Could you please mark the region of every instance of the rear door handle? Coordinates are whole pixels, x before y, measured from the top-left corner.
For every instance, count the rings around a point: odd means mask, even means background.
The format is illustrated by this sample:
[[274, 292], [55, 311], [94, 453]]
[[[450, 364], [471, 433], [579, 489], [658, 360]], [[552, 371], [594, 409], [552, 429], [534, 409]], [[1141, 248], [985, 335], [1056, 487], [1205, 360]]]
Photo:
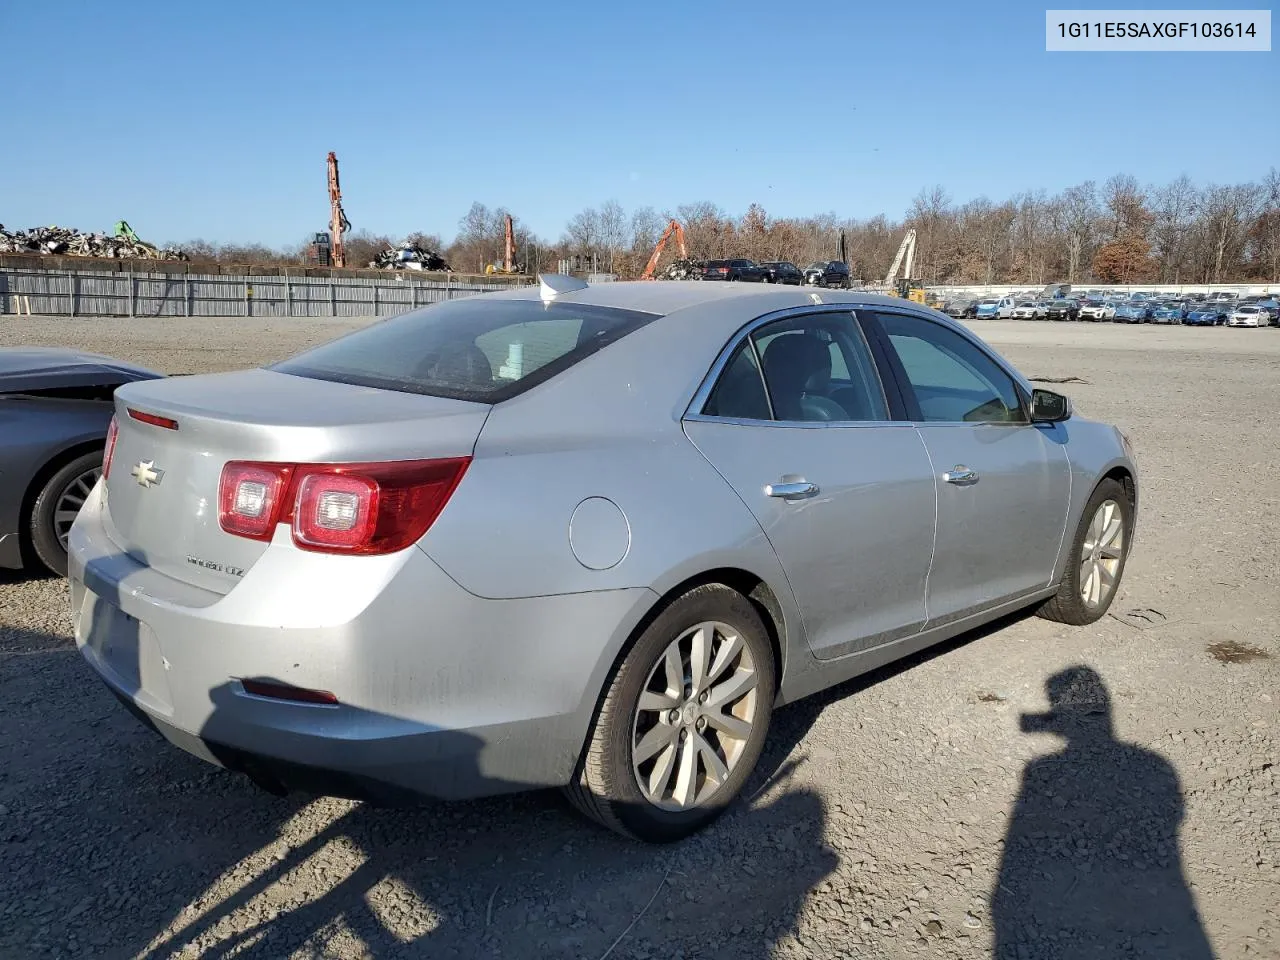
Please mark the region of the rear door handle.
[[766, 495], [790, 500], [807, 498], [816, 495], [819, 491], [818, 485], [810, 482], [801, 480], [795, 481], [776, 482], [766, 485], [764, 489]]
[[943, 478], [946, 482], [959, 485], [965, 485], [976, 483], [979, 478], [978, 473], [963, 465], [956, 465], [952, 470], [943, 474]]

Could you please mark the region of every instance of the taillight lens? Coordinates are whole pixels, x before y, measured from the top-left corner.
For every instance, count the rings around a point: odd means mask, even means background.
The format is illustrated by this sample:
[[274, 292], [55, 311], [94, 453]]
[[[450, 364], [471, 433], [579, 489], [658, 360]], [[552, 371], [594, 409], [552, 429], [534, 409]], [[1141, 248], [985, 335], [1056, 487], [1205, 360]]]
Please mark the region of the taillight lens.
[[377, 482], [359, 476], [313, 473], [304, 477], [298, 485], [293, 524], [295, 540], [302, 545], [343, 550], [354, 549], [370, 541], [376, 528], [380, 491]]
[[402, 550], [422, 537], [446, 505], [470, 463], [470, 457], [431, 460], [336, 464], [294, 464], [231, 462], [224, 467], [220, 489], [220, 522], [224, 532], [269, 541], [278, 523], [291, 523], [294, 543], [302, 549], [320, 552], [380, 554]]
[[102, 475], [104, 480], [109, 477], [110, 468], [116, 445], [118, 433], [118, 421], [114, 415], [109, 424], [104, 451], [103, 460]]
[[219, 491], [219, 517], [221, 528], [226, 532], [253, 539], [270, 540], [277, 525], [292, 471], [291, 465], [234, 461], [226, 464], [222, 472]]

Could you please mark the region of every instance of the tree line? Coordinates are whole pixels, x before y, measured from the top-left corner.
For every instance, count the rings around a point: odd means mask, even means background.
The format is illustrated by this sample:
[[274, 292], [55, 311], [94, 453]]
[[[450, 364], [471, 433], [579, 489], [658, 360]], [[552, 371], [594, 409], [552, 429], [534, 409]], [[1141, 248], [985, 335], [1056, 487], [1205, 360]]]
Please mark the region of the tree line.
[[[839, 257], [842, 236], [853, 276], [872, 281], [884, 277], [908, 228], [917, 230], [916, 277], [933, 284], [1088, 282], [1111, 283], [1177, 283], [1280, 282], [1280, 173], [1274, 167], [1256, 183], [1198, 185], [1184, 175], [1169, 183], [1144, 185], [1128, 174], [1077, 184], [1051, 195], [1045, 190], [1023, 192], [999, 202], [983, 197], [957, 204], [941, 186], [920, 191], [901, 220], [881, 215], [861, 220], [826, 214], [804, 217], [772, 217], [757, 203], [736, 217], [709, 200], [660, 210], [647, 205], [629, 213], [614, 200], [575, 213], [557, 240], [539, 238], [514, 217], [517, 260], [529, 273], [555, 271], [567, 260], [571, 269], [612, 273], [629, 279], [640, 275], [666, 225], [674, 218], [683, 226], [691, 259], [746, 257], [757, 261], [788, 260], [800, 265]], [[359, 230], [345, 237], [348, 266], [364, 266], [378, 253], [405, 240], [442, 253], [456, 272], [483, 273], [486, 265], [503, 261], [506, 209], [476, 202], [459, 222], [457, 234], [448, 245], [437, 235], [417, 232], [404, 239]], [[181, 246], [195, 260], [247, 263], [304, 263], [306, 244], [280, 251], [261, 246], [215, 245], [194, 241]], [[663, 264], [676, 255], [675, 242], [669, 242]]]

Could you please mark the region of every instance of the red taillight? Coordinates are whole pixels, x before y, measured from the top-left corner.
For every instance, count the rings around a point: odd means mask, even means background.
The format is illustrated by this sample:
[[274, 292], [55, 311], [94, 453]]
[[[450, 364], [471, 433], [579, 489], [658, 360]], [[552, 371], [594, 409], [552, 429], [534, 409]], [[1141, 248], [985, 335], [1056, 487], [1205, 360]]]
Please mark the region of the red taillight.
[[289, 484], [292, 470], [291, 465], [234, 461], [224, 465], [219, 485], [219, 517], [221, 528], [226, 532], [253, 539], [269, 541], [273, 536]]
[[131, 418], [137, 421], [166, 429], [174, 430], [178, 430], [178, 424], [176, 420], [169, 418], [147, 413], [130, 408], [126, 409]]
[[104, 480], [109, 477], [110, 468], [116, 445], [118, 433], [118, 421], [114, 415], [109, 424], [105, 445], [103, 459], [102, 475]]
[[340, 704], [337, 697], [331, 692], [298, 687], [277, 682], [251, 679], [241, 679], [241, 685], [245, 692], [255, 696], [302, 703], [334, 705]]
[[293, 522], [295, 540], [304, 546], [349, 550], [357, 548], [373, 539], [379, 510], [380, 489], [376, 482], [360, 476], [313, 473], [304, 477], [298, 485]]
[[406, 548], [424, 535], [449, 500], [470, 463], [469, 457], [436, 460], [334, 464], [294, 464], [231, 462], [224, 467], [219, 493], [221, 527], [228, 533], [269, 541], [278, 523], [291, 523], [295, 545], [309, 551], [381, 555]]

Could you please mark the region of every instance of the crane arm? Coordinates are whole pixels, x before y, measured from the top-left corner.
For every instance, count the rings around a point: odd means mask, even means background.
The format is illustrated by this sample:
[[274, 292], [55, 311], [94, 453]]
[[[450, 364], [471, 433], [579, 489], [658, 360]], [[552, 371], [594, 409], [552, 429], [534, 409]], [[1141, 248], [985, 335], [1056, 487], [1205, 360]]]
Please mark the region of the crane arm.
[[891, 267], [884, 280], [885, 286], [893, 283], [900, 267], [906, 258], [906, 275], [909, 276], [913, 265], [916, 240], [916, 229], [909, 229], [904, 237]]
[[351, 225], [342, 207], [340, 186], [336, 154], [331, 151], [328, 155], [328, 184], [331, 207], [332, 259], [333, 265], [340, 268], [345, 266], [345, 252], [342, 235], [351, 229]]
[[681, 258], [687, 258], [687, 250], [683, 228], [677, 221], [671, 220], [661, 236], [646, 266], [641, 278], [647, 280], [653, 279], [661, 255], [667, 243], [674, 234], [676, 238]]

